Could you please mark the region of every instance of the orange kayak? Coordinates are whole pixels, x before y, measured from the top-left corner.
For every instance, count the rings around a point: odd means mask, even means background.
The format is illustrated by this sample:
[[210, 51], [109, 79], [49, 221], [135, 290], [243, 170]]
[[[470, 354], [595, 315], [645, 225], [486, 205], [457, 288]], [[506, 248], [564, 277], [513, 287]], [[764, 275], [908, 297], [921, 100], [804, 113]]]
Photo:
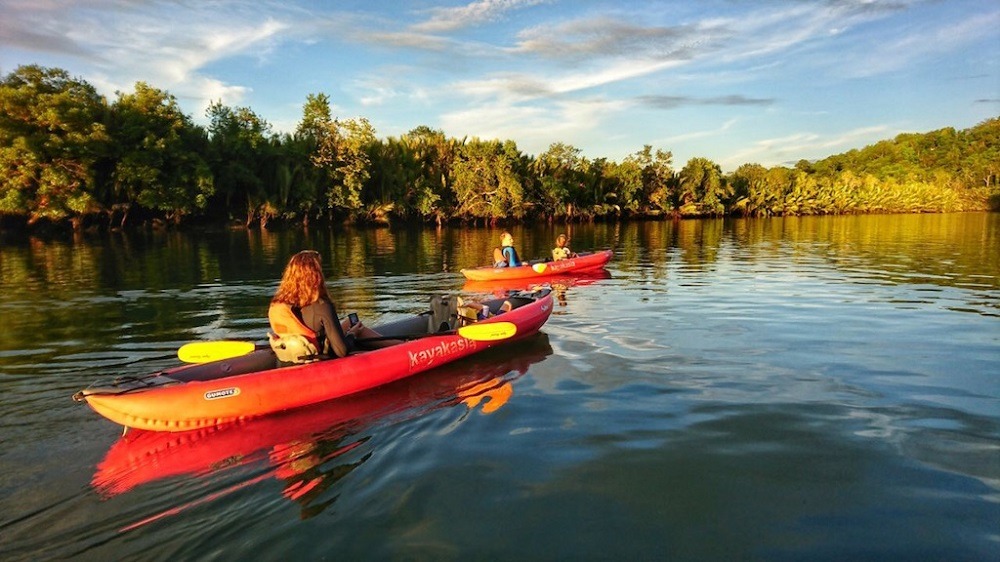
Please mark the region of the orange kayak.
[[[505, 343], [522, 339], [538, 332], [552, 313], [553, 303], [550, 289], [518, 294], [509, 296], [514, 309], [481, 321], [471, 326], [487, 328], [492, 323], [513, 327], [503, 339], [481, 340], [464, 337], [453, 329], [440, 332], [440, 322], [431, 311], [373, 328], [384, 336], [405, 340], [394, 346], [355, 353], [343, 358], [280, 367], [272, 350], [262, 348], [237, 357], [205, 363], [185, 365], [140, 377], [122, 377], [106, 383], [98, 383], [75, 394], [74, 400], [86, 403], [99, 414], [124, 427], [155, 431], [182, 431], [210, 427], [310, 405], [375, 388]], [[497, 311], [504, 299], [484, 302]]]
[[613, 254], [612, 249], [589, 253], [583, 253], [574, 258], [556, 261], [548, 261], [522, 265], [517, 267], [499, 267], [487, 266], [460, 270], [467, 279], [474, 281], [498, 281], [514, 279], [541, 278], [569, 273], [592, 271], [603, 268], [610, 260]]
[[612, 275], [607, 269], [590, 270], [581, 272], [548, 276], [543, 279], [528, 279], [481, 281], [466, 280], [462, 287], [462, 292], [473, 293], [490, 293], [494, 297], [506, 296], [510, 291], [529, 291], [545, 286], [552, 288], [556, 292], [573, 287], [580, 287], [590, 285], [602, 280], [611, 279]]

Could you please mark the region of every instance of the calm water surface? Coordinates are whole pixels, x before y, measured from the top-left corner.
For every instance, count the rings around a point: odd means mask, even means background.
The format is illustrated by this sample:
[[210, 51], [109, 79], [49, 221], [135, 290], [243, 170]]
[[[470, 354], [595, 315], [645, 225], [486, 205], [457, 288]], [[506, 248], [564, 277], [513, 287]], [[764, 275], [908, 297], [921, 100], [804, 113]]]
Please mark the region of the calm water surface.
[[[296, 559], [417, 560], [664, 560], [829, 560], [892, 559], [997, 560], [1000, 554], [1000, 214], [965, 214], [572, 225], [574, 249], [612, 248], [617, 252], [605, 275], [554, 279], [559, 305], [540, 335], [373, 392], [217, 430], [178, 434], [128, 433], [69, 399], [74, 392], [104, 377], [143, 374], [173, 365], [177, 347], [192, 340], [265, 337], [265, 309], [289, 254], [307, 247], [323, 251], [332, 294], [344, 312], [356, 309], [369, 324], [422, 310], [435, 290], [487, 296], [503, 288], [465, 283], [458, 269], [486, 262], [499, 231], [483, 229], [179, 233], [91, 236], [56, 241], [0, 237], [0, 554], [3, 559], [174, 560]], [[522, 258], [545, 255], [558, 230], [550, 224], [513, 229]]]

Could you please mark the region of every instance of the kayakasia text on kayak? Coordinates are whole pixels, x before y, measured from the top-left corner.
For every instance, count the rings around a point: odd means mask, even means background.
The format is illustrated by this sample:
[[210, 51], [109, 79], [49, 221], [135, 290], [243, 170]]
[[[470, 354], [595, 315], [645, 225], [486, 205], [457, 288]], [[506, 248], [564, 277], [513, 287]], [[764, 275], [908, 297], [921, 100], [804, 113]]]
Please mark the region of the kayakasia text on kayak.
[[477, 342], [465, 338], [461, 338], [456, 341], [450, 342], [443, 342], [427, 349], [414, 352], [408, 351], [409, 361], [409, 366], [412, 368], [422, 364], [426, 366], [434, 362], [434, 359], [441, 358], [473, 348], [477, 345]]

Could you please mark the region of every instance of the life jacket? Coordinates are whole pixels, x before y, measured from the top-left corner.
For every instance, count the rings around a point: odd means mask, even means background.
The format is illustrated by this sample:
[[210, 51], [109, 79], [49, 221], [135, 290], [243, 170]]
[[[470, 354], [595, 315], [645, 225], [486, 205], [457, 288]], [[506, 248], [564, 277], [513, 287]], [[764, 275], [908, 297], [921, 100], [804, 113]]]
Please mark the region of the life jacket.
[[[513, 246], [501, 246], [501, 255], [504, 256], [504, 260], [507, 266], [514, 267], [523, 265], [520, 260], [516, 250]], [[510, 248], [510, 255], [505, 251]]]
[[481, 310], [479, 307], [467, 306], [459, 296], [456, 300], [456, 308], [457, 316], [456, 327], [468, 325], [477, 322], [484, 317], [481, 314]]
[[269, 322], [274, 333], [269, 335], [269, 343], [279, 359], [284, 362], [300, 363], [316, 360], [318, 356], [318, 341], [316, 333], [306, 326], [302, 322], [289, 305], [282, 303], [272, 303], [269, 308], [268, 313]]
[[571, 253], [569, 247], [560, 247], [556, 246], [552, 251], [553, 259], [557, 261], [560, 260], [568, 259]]

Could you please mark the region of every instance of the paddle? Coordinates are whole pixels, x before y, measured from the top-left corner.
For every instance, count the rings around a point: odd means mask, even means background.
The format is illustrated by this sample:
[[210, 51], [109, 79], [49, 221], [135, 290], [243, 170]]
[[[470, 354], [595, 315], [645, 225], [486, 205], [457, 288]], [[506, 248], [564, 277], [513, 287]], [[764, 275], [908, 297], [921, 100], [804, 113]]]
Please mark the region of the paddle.
[[[178, 357], [181, 361], [189, 363], [203, 363], [231, 358], [244, 355], [254, 351], [258, 347], [252, 342], [224, 340], [220, 341], [212, 341], [194, 342], [183, 345], [178, 351]], [[496, 341], [510, 338], [517, 333], [517, 326], [510, 322], [489, 322], [473, 324], [453, 330], [434, 333], [378, 337], [358, 339], [357, 342], [397, 340], [411, 340], [435, 336], [456, 334], [467, 339], [475, 341]]]
[[222, 340], [224, 341], [212, 341], [194, 342], [183, 345], [178, 351], [178, 357], [181, 361], [189, 363], [203, 363], [245, 355], [255, 350], [257, 346], [252, 342]]
[[473, 324], [461, 327], [456, 330], [451, 330], [432, 333], [410, 335], [388, 336], [372, 338], [363, 338], [356, 341], [361, 342], [395, 340], [410, 340], [436, 336], [456, 334], [467, 339], [475, 341], [495, 341], [509, 338], [515, 335], [517, 331], [517, 326], [510, 322], [490, 322]]
[[[545, 261], [532, 264], [532, 268], [536, 273], [541, 274], [545, 272], [548, 268], [548, 261]], [[582, 253], [578, 253], [570, 254], [569, 259], [575, 258], [590, 254], [592, 252], [584, 252]]]

